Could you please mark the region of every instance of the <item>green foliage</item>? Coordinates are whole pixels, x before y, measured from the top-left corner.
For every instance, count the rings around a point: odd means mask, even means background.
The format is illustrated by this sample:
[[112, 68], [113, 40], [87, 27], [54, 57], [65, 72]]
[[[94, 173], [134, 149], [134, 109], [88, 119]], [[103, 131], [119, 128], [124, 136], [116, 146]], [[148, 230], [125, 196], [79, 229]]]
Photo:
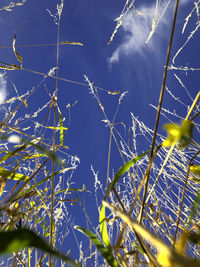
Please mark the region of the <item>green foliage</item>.
[[52, 249], [45, 240], [44, 240], [35, 233], [33, 231], [26, 229], [19, 229], [19, 230], [0, 232], [0, 254], [11, 253], [16, 252], [19, 250], [24, 250], [22, 249], [33, 247], [44, 251], [62, 259], [63, 260], [69, 263], [73, 266], [80, 266], [77, 264], [72, 260], [68, 257], [64, 255], [56, 250]]
[[117, 172], [114, 177], [114, 178], [109, 186], [107, 191], [106, 194], [105, 199], [113, 189], [114, 187], [122, 176], [138, 161], [150, 152], [150, 150], [147, 151], [134, 158], [122, 166]]
[[29, 177], [19, 173], [15, 173], [15, 171], [10, 171], [2, 167], [0, 167], [0, 176], [1, 176], [7, 179], [17, 180], [21, 180], [25, 181], [29, 179]]
[[119, 267], [119, 265], [116, 260], [113, 256], [112, 254], [112, 250], [109, 248], [104, 246], [99, 240], [94, 233], [93, 234], [90, 230], [77, 226], [75, 226], [75, 229], [78, 230], [86, 235], [94, 244], [102, 255], [109, 265], [110, 266], [115, 267]]
[[107, 230], [106, 220], [105, 211], [105, 207], [103, 204], [102, 207], [100, 211], [99, 220], [100, 226], [100, 230], [103, 242], [108, 248], [109, 249], [111, 249], [111, 245]]

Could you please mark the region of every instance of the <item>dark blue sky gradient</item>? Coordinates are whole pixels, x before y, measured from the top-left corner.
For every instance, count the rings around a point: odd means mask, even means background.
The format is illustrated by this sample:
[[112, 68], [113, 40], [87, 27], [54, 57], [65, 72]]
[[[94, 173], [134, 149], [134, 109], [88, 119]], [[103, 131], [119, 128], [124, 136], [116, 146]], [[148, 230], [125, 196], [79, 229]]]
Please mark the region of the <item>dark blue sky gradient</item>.
[[[109, 59], [117, 48], [130, 36], [121, 27], [110, 45], [107, 44], [116, 25], [114, 19], [120, 15], [123, 7], [122, 1], [110, 0], [95, 1], [91, 0], [83, 1], [65, 0], [60, 29], [60, 41], [75, 41], [83, 43], [84, 47], [66, 45], [60, 46], [59, 68], [59, 77], [64, 78], [85, 84], [86, 86], [79, 85], [58, 80], [58, 104], [65, 119], [64, 126], [69, 128], [65, 136], [64, 145], [69, 146], [69, 155], [77, 155], [80, 159], [80, 163], [73, 176], [74, 187], [81, 188], [83, 183], [92, 193], [79, 194], [80, 199], [85, 203], [86, 209], [96, 227], [98, 223], [98, 214], [94, 194], [94, 178], [90, 168], [91, 164], [97, 173], [105, 189], [106, 180], [108, 148], [110, 131], [102, 121], [104, 117], [95, 98], [90, 93], [84, 78], [84, 73], [94, 85], [112, 91], [128, 91], [121, 104], [115, 122], [123, 122], [126, 126], [126, 130], [120, 123], [116, 128], [127, 142], [128, 138], [128, 129], [131, 125], [130, 111], [149, 127], [153, 129], [155, 121], [156, 111], [149, 104], [157, 105], [160, 91], [172, 19], [173, 13], [173, 2], [163, 19], [165, 23], [158, 25], [156, 32], [147, 45], [141, 45], [139, 49], [128, 53], [120, 53], [119, 61], [109, 64]], [[12, 12], [1, 11], [0, 22], [0, 31], [1, 39], [0, 46], [11, 46], [15, 30], [17, 35], [16, 45], [55, 44], [57, 36], [57, 26], [46, 10], [47, 8], [54, 14], [56, 10], [57, 1], [43, 0], [27, 1], [22, 7], [14, 8]], [[17, 48], [18, 53], [23, 57], [23, 67], [29, 69], [43, 73], [47, 73], [51, 68], [56, 66], [56, 46], [42, 46]], [[16, 94], [10, 81], [15, 84], [20, 95], [36, 86], [42, 81], [43, 76], [24, 71], [11, 71], [6, 74], [7, 82], [7, 99]], [[17, 116], [22, 117], [27, 113], [33, 113], [50, 99], [44, 87], [52, 94], [55, 88], [55, 79], [48, 78], [28, 100], [28, 110], [23, 106]], [[180, 33], [185, 18], [194, 5], [191, 1], [182, 5], [179, 10], [176, 30], [172, 50], [172, 55], [179, 49], [195, 26], [196, 20], [189, 25], [184, 36]], [[199, 43], [196, 34], [183, 52], [176, 59], [176, 66], [186, 66], [198, 68], [199, 64]], [[119, 95], [108, 95], [105, 91], [97, 90], [109, 120], [112, 120], [118, 104]], [[167, 87], [188, 106], [192, 103], [174, 76], [174, 71], [168, 71]], [[193, 88], [191, 94], [194, 99], [198, 91], [199, 73], [188, 71], [187, 75], [182, 71], [175, 72], [189, 89]], [[113, 140], [112, 144], [110, 177], [116, 172], [123, 163]], [[178, 114], [184, 117], [186, 113], [186, 109], [174, 101], [166, 91], [163, 106], [171, 110], [176, 109]], [[86, 226], [86, 218], [78, 204], [69, 208], [75, 224]], [[12, 48], [0, 48], [0, 61], [12, 64], [17, 64]], [[78, 247], [67, 237], [62, 249], [66, 251], [71, 248], [71, 255], [77, 257]], [[136, 10], [140, 10], [143, 4], [154, 6], [156, 1], [135, 1]], [[138, 147], [138, 154], [148, 149], [148, 145], [141, 143]], [[159, 132], [165, 134], [162, 128], [163, 123], [168, 120], [161, 118]], [[40, 114], [38, 120], [40, 124], [46, 113], [47, 109]], [[67, 103], [71, 103], [70, 116], [66, 107]], [[79, 238], [85, 240], [82, 234], [76, 233]], [[135, 39], [136, 44], [139, 37], [136, 34]], [[99, 200], [104, 196], [99, 194]], [[140, 34], [144, 34], [143, 29]], [[25, 125], [29, 125], [29, 120]], [[1, 1], [5, 3], [9, 1]]]

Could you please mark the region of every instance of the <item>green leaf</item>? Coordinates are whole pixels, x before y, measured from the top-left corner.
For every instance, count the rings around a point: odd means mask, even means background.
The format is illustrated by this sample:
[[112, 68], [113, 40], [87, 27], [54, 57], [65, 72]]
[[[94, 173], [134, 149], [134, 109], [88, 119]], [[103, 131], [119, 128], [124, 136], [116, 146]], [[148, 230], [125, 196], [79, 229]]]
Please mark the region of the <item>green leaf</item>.
[[[64, 167], [65, 165], [61, 159], [54, 153], [43, 146], [35, 142], [35, 139], [30, 141], [26, 139], [22, 138], [21, 137], [21, 142], [23, 142], [26, 146], [28, 145], [34, 147], [38, 150], [40, 151], [48, 157], [53, 159], [57, 162], [56, 163]], [[3, 140], [8, 140], [9, 138], [9, 136], [5, 135], [0, 135], [0, 139]], [[37, 142], [37, 139], [36, 140]]]
[[[37, 122], [38, 125], [44, 128], [53, 130], [54, 128], [54, 126], [45, 126], [41, 124], [40, 124]], [[68, 128], [67, 127], [63, 127], [63, 130], [68, 130]], [[60, 127], [55, 127], [56, 130], [60, 130]]]
[[64, 135], [63, 136], [63, 131], [64, 127], [63, 129], [63, 123], [62, 114], [58, 106], [57, 105], [58, 109], [60, 124], [60, 128], [59, 126], [60, 130], [60, 145], [63, 145]]
[[105, 213], [105, 205], [102, 205], [102, 207], [100, 211], [99, 220], [100, 226], [100, 230], [102, 237], [103, 243], [109, 248], [107, 249], [111, 249], [111, 245], [107, 230], [106, 220]]
[[34, 154], [32, 155], [28, 155], [23, 157], [23, 160], [28, 160], [38, 158], [47, 157], [47, 155], [43, 154]]
[[15, 171], [10, 171], [2, 167], [0, 167], [0, 176], [4, 177], [8, 179], [17, 180], [21, 180], [25, 181], [29, 179], [29, 177], [19, 173], [15, 173]]
[[0, 232], [0, 254], [12, 253], [18, 251], [18, 250], [22, 250], [26, 248], [33, 247], [44, 251], [63, 260], [67, 262], [73, 266], [81, 266], [77, 264], [74, 261], [60, 252], [50, 247], [47, 242], [38, 235], [32, 231], [28, 229], [19, 229], [19, 230]]
[[89, 230], [82, 227], [76, 226], [75, 225], [75, 229], [78, 230], [87, 236], [94, 244], [102, 255], [109, 265], [109, 266], [114, 267], [119, 267], [119, 265], [115, 258], [114, 257], [111, 250], [104, 246], [99, 240], [94, 233]]
[[40, 126], [45, 128], [55, 130], [53, 129], [60, 130], [60, 145], [63, 145], [64, 136], [63, 134], [64, 130], [68, 130], [68, 129], [67, 127], [63, 127], [63, 121], [62, 114], [57, 104], [58, 109], [59, 117], [60, 126], [59, 127], [49, 126], [44, 126], [40, 124], [38, 122], [38, 126], [39, 124]]
[[[32, 186], [20, 195], [19, 198], [23, 197], [24, 196], [33, 190], [40, 185], [49, 180], [52, 176], [52, 174], [48, 176], [43, 179], [34, 185]], [[58, 171], [54, 173], [54, 176], [61, 173], [65, 172], [69, 170], [74, 169], [74, 167], [68, 167], [70, 168], [65, 168]]]
[[0, 159], [0, 163], [4, 162], [8, 159], [14, 156], [18, 153], [24, 150], [27, 146], [25, 145], [23, 145], [18, 148], [10, 152], [6, 151], [5, 153], [7, 154], [1, 158]]
[[109, 194], [115, 185], [119, 180], [130, 168], [131, 167], [138, 161], [143, 157], [149, 153], [151, 151], [149, 150], [139, 155], [128, 162], [119, 169], [116, 174], [114, 178], [109, 187], [108, 187], [104, 198], [106, 198]]

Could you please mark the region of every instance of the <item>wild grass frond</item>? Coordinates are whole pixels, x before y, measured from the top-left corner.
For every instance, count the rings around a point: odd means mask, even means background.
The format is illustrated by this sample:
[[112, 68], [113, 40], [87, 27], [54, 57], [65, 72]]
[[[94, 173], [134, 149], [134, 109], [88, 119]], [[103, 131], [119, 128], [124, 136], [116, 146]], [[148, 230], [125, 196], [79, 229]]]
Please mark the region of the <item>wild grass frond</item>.
[[15, 3], [11, 1], [10, 2], [8, 5], [1, 8], [0, 7], [0, 12], [2, 10], [9, 11], [9, 12], [13, 10], [13, 8], [21, 6], [23, 6], [23, 4], [28, 0], [20, 0], [22, 1], [19, 0]]
[[176, 58], [185, 47], [188, 43], [194, 36], [198, 30], [200, 26], [200, 22], [198, 21], [197, 20], [196, 26], [194, 30], [190, 32], [190, 34], [187, 38], [187, 39], [184, 43], [179, 49], [174, 56], [172, 60], [172, 63], [175, 64], [175, 60]]

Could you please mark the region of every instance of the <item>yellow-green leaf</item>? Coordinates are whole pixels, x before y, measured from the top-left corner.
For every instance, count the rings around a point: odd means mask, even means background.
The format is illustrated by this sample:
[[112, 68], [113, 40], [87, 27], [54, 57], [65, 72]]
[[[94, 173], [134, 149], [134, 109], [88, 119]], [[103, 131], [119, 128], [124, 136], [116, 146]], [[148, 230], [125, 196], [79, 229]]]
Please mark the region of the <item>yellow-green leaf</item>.
[[99, 240], [96, 235], [89, 230], [82, 227], [76, 226], [75, 225], [75, 229], [78, 230], [87, 236], [94, 244], [102, 255], [109, 265], [109, 266], [114, 267], [119, 267], [119, 265], [115, 258], [114, 257], [111, 250], [104, 246]]
[[102, 207], [100, 211], [99, 220], [100, 226], [100, 230], [103, 242], [109, 249], [111, 249], [111, 245], [107, 230], [106, 220], [105, 213], [105, 205], [102, 205]]
[[[54, 127], [55, 126], [45, 126], [38, 123], [37, 122], [38, 125], [44, 128], [48, 129], [52, 129], [53, 131]], [[66, 127], [62, 127], [63, 130], [68, 130], [68, 128]], [[55, 129], [57, 130], [61, 130], [59, 129], [61, 128], [56, 126]]]
[[63, 133], [64, 128], [63, 125], [63, 121], [62, 114], [58, 106], [57, 105], [58, 109], [59, 117], [60, 124], [60, 128], [59, 126], [60, 130], [60, 145], [63, 145], [64, 136]]
[[15, 173], [15, 171], [9, 171], [9, 170], [2, 167], [0, 167], [0, 176], [4, 177], [8, 179], [16, 180], [20, 180], [27, 181], [25, 180], [29, 179], [29, 177], [19, 173]]

